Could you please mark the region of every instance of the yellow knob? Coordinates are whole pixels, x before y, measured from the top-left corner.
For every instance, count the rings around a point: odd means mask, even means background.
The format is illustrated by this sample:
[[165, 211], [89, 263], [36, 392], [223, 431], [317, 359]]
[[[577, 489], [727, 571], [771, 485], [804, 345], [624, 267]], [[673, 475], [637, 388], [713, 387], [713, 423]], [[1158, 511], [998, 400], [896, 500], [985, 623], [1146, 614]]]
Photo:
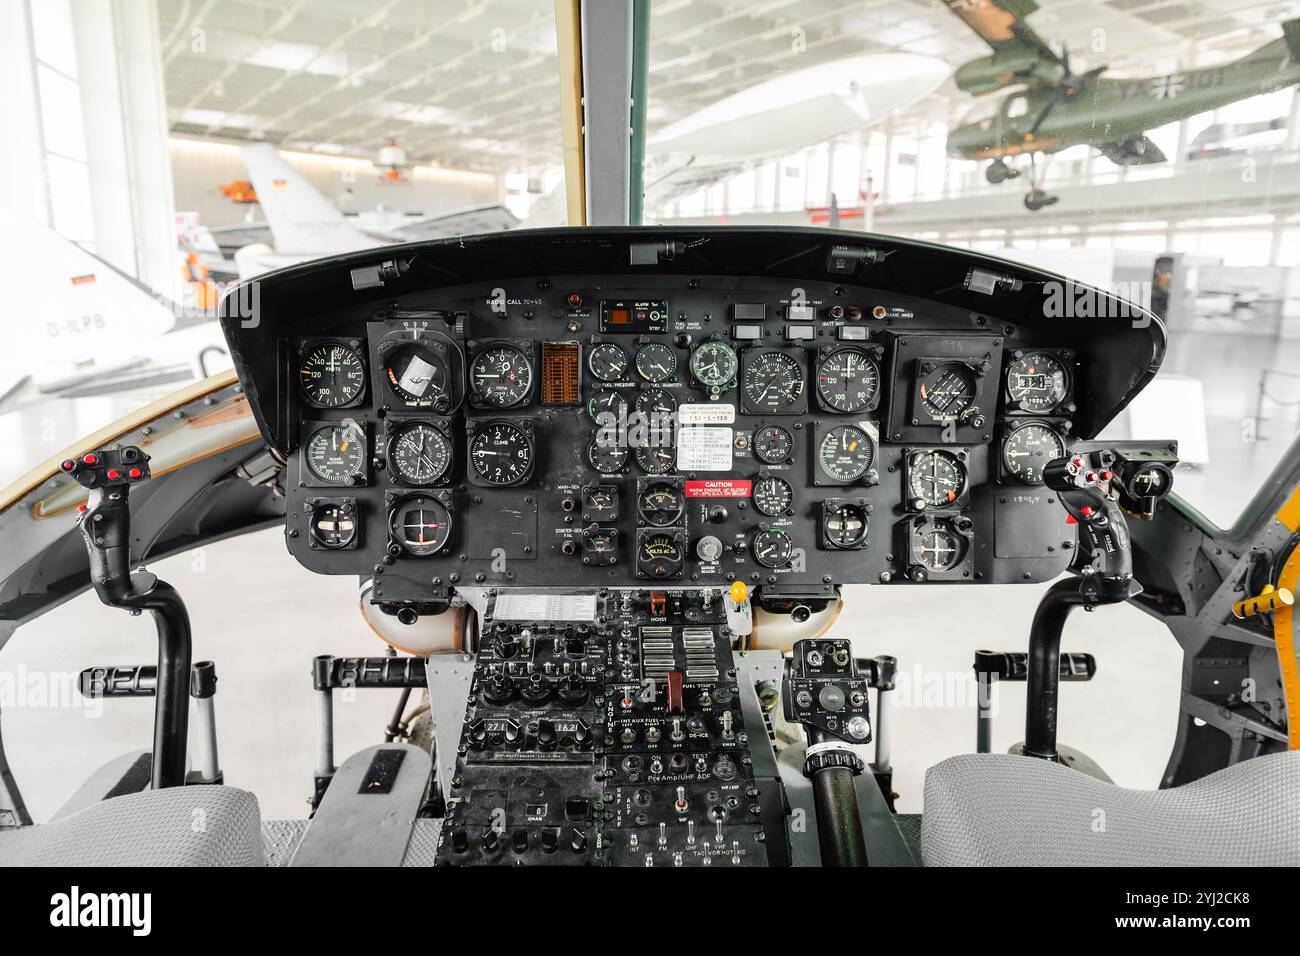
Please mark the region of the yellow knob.
[[744, 603], [748, 597], [748, 589], [746, 585], [743, 581], [735, 580], [731, 586], [730, 592], [733, 602], [738, 605]]

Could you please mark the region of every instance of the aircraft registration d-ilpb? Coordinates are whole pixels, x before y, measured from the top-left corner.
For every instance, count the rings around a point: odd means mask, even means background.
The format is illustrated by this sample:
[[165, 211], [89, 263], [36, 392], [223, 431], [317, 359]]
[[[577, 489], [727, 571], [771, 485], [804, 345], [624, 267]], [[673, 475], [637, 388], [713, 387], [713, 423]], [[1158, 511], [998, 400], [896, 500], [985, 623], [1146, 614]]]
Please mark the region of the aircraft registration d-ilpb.
[[1030, 190], [1024, 199], [1032, 212], [1058, 201], [1042, 188], [1045, 163], [1034, 163], [1034, 153], [1049, 155], [1080, 144], [1095, 147], [1118, 166], [1165, 162], [1166, 156], [1146, 135], [1149, 130], [1247, 98], [1275, 91], [1300, 82], [1300, 18], [1282, 23], [1282, 37], [1233, 62], [1159, 76], [1120, 79], [1107, 77], [1104, 64], [1075, 75], [1067, 52], [1057, 53], [1027, 25], [1026, 17], [1038, 9], [1033, 0], [943, 0], [946, 4], [990, 46], [993, 54], [964, 64], [953, 75], [958, 89], [977, 95], [1009, 90], [991, 111], [949, 132], [948, 153], [970, 160], [991, 160], [985, 176], [994, 185], [1022, 174], [1007, 159], [1029, 155]]
[[0, 282], [18, 300], [11, 304], [11, 314], [18, 317], [8, 347], [0, 353], [0, 409], [7, 411], [51, 396], [76, 397], [91, 387], [98, 394], [181, 383], [230, 366], [222, 332], [214, 321], [184, 321], [173, 302], [42, 224], [19, 217], [0, 205]]

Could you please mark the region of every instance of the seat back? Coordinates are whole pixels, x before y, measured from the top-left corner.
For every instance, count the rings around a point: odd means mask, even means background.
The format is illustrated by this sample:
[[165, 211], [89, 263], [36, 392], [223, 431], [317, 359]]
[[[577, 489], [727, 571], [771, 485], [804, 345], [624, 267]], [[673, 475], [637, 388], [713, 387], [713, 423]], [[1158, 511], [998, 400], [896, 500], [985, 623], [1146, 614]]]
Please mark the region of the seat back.
[[1152, 791], [1126, 789], [1043, 759], [1004, 754], [968, 754], [947, 759], [926, 771], [922, 822], [922, 857], [925, 865], [1058, 866], [1064, 865], [1149, 866], [1300, 865], [1300, 752], [1285, 752], [1248, 760], [1177, 788]]

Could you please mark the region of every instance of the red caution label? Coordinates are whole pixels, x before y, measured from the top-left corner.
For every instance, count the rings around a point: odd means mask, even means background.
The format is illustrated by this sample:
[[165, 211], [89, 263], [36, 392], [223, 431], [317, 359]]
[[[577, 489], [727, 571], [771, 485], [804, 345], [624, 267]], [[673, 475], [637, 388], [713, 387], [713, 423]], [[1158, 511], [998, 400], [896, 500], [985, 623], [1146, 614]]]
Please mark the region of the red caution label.
[[747, 480], [716, 479], [718, 480], [697, 480], [687, 481], [685, 485], [685, 498], [750, 498], [752, 491], [752, 482]]

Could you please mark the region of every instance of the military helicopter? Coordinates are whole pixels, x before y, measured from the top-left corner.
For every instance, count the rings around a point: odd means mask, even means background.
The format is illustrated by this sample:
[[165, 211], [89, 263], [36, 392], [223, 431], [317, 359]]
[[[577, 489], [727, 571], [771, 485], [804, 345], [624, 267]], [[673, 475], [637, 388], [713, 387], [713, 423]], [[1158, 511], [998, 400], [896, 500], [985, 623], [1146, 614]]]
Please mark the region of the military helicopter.
[[1148, 130], [1241, 100], [1300, 83], [1300, 18], [1282, 23], [1284, 36], [1231, 63], [1159, 76], [1123, 79], [1105, 77], [1105, 64], [1076, 75], [1065, 50], [1058, 54], [1028, 26], [1024, 19], [1038, 8], [1032, 0], [945, 0], [946, 4], [992, 48], [993, 54], [962, 65], [953, 75], [957, 88], [977, 96], [1010, 88], [1003, 98], [948, 134], [948, 153], [959, 158], [991, 161], [984, 172], [989, 183], [997, 184], [1022, 175], [1007, 159], [1028, 155], [1030, 188], [1023, 201], [1031, 212], [1059, 201], [1042, 187], [1049, 155], [1080, 144], [1093, 146], [1118, 166], [1165, 162], [1166, 156], [1146, 134]]

